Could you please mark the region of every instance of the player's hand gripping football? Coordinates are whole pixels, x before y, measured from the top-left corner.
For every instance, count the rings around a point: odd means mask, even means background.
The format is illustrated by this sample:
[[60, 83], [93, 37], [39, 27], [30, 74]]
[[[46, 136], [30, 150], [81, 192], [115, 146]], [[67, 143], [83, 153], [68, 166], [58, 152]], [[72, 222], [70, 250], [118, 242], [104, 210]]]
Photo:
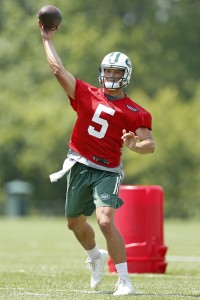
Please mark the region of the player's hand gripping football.
[[45, 28], [44, 27], [40, 21], [38, 20], [39, 27], [41, 32], [42, 38], [46, 39], [47, 40], [51, 40], [53, 36], [58, 29], [59, 28], [55, 29], [52, 29], [54, 30]]
[[134, 151], [135, 147], [136, 149], [136, 144], [138, 140], [138, 136], [137, 136], [132, 132], [131, 131], [127, 132], [126, 131], [124, 128], [122, 132], [123, 133], [122, 137], [121, 137], [125, 145], [130, 149]]

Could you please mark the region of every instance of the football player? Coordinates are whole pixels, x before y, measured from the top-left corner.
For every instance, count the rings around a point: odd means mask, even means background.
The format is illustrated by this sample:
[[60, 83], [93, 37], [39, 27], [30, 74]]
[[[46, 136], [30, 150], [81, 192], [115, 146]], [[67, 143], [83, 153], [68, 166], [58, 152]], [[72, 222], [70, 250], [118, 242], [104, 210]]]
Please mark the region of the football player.
[[[114, 223], [114, 211], [122, 206], [123, 202], [118, 196], [119, 189], [122, 178], [123, 171], [120, 159], [122, 146], [124, 145], [134, 152], [141, 154], [153, 153], [155, 147], [153, 137], [151, 132], [152, 122], [151, 114], [132, 100], [125, 94], [124, 89], [130, 82], [132, 71], [131, 61], [126, 55], [120, 52], [113, 52], [106, 55], [99, 67], [99, 78], [100, 88], [95, 87], [73, 76], [64, 66], [52, 42], [54, 31], [45, 30], [39, 22], [44, 48], [50, 68], [67, 95], [73, 110], [78, 114], [69, 143], [69, 151], [62, 170], [50, 176], [51, 181], [55, 181], [67, 173], [67, 185], [65, 210], [68, 226], [88, 255], [87, 262], [88, 266], [91, 271], [91, 288], [97, 288], [101, 281], [103, 274], [103, 270], [109, 254], [115, 265], [118, 275], [118, 279], [114, 296], [120, 296], [134, 294], [134, 288], [129, 278], [124, 241]], [[95, 211], [98, 224], [106, 240], [107, 250], [99, 249], [95, 241], [95, 232], [86, 219]]]

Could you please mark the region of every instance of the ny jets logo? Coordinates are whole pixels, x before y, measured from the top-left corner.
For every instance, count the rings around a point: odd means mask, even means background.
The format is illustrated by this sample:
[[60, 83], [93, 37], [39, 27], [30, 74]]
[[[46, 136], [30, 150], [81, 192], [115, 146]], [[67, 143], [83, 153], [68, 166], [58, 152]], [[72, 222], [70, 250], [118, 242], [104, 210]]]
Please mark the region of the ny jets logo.
[[110, 195], [105, 193], [100, 195], [100, 199], [103, 201], [106, 201], [110, 199]]
[[131, 67], [131, 62], [129, 58], [127, 58], [125, 62], [130, 69]]

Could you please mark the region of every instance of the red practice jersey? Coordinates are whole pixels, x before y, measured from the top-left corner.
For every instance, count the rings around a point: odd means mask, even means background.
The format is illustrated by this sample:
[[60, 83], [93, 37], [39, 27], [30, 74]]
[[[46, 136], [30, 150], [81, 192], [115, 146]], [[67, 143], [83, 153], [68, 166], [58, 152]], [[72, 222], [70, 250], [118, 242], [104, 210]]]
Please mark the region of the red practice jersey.
[[127, 97], [121, 99], [109, 101], [106, 97], [101, 88], [97, 88], [86, 83], [80, 80], [76, 80], [76, 86], [75, 99], [70, 98], [71, 107], [77, 112], [77, 119], [72, 134], [71, 139], [69, 143], [69, 147], [94, 163], [111, 168], [119, 166], [123, 142], [121, 138], [123, 129], [134, 132], [139, 128], [144, 127], [151, 129], [151, 125], [152, 121], [151, 114]]

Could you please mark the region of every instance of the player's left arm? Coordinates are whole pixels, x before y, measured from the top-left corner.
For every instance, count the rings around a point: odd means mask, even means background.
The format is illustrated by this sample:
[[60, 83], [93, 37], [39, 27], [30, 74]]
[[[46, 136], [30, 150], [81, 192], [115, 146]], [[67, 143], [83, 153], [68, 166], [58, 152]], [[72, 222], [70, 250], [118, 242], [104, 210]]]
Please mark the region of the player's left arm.
[[142, 127], [138, 129], [137, 129], [135, 133], [131, 131], [127, 132], [126, 131], [124, 128], [123, 131], [122, 139], [125, 145], [131, 150], [139, 154], [146, 154], [153, 153], [155, 149], [155, 145], [153, 137], [151, 132], [148, 128]]

